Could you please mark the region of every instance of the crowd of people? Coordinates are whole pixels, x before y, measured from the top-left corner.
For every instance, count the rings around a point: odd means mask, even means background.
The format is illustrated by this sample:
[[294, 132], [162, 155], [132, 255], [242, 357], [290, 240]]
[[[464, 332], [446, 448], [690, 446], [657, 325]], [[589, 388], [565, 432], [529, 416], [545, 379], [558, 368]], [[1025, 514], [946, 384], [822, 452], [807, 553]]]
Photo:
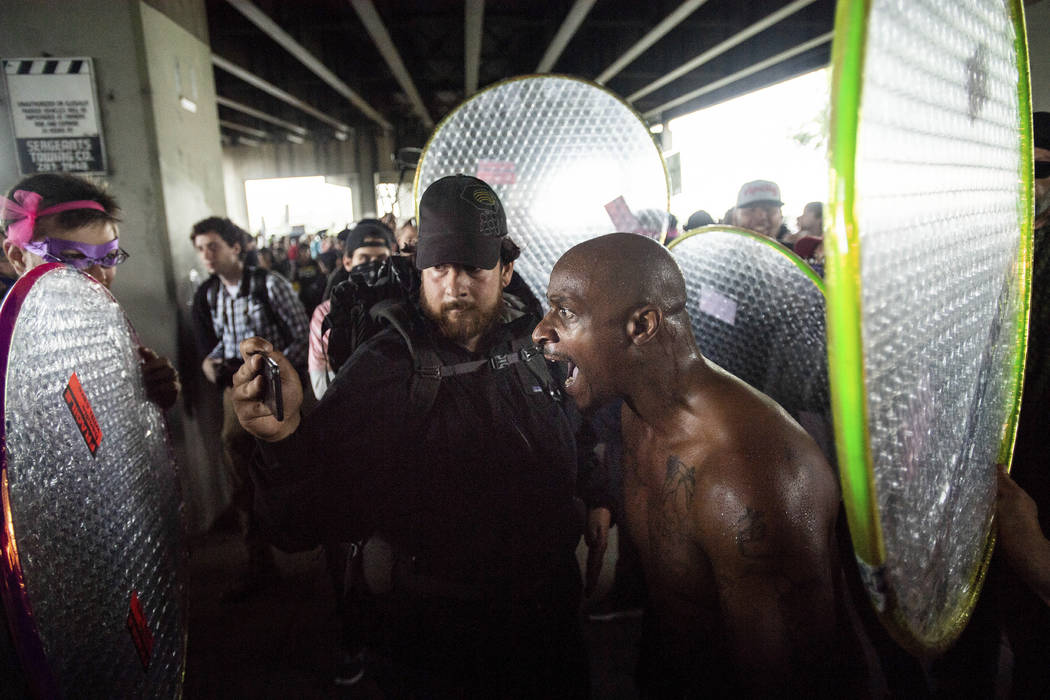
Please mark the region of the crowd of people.
[[[642, 697], [760, 696], [863, 697], [894, 689], [895, 668], [878, 659], [845, 581], [850, 557], [841, 537], [841, 498], [835, 473], [815, 441], [772, 400], [706, 360], [691, 330], [683, 276], [667, 249], [645, 236], [614, 232], [566, 250], [551, 272], [546, 312], [514, 270], [519, 251], [497, 192], [477, 178], [457, 174], [434, 181], [421, 195], [418, 222], [365, 219], [337, 234], [260, 242], [225, 217], [204, 217], [187, 234], [209, 275], [193, 295], [192, 319], [202, 373], [223, 395], [222, 443], [235, 505], [241, 514], [248, 566], [223, 597], [237, 605], [279, 577], [270, 545], [291, 551], [324, 546], [339, 594], [349, 683], [367, 677], [390, 697], [588, 697], [588, 655], [581, 629], [581, 594], [594, 588], [614, 521], [634, 544], [647, 592], [636, 682]], [[105, 189], [74, 175], [46, 174], [22, 179], [3, 198], [4, 253], [13, 277], [49, 260], [71, 264], [107, 286], [127, 256], [119, 247], [117, 203]], [[1001, 470], [999, 520], [1004, 563], [1041, 603], [1044, 618], [1050, 604], [1046, 474], [1037, 475], [1048, 386], [1041, 344], [1030, 357], [1018, 452], [1030, 497]], [[820, 269], [823, 206], [807, 204], [793, 232], [784, 224], [780, 188], [768, 180], [745, 183], [724, 222], [774, 239]], [[1045, 238], [1050, 228], [1050, 125], [1045, 114], [1036, 118], [1036, 233], [1033, 323], [1045, 321]], [[142, 348], [143, 376], [151, 399], [166, 409], [181, 387], [170, 361]], [[1046, 679], [1046, 634], [1018, 648], [1019, 670]], [[366, 583], [345, 573], [369, 565], [362, 553], [382, 542], [385, 572]], [[704, 211], [688, 219], [686, 231], [715, 222]], [[574, 555], [582, 536], [590, 553], [582, 573]], [[1021, 658], [1029, 649], [1044, 665], [1042, 677]], [[1045, 324], [1032, 332], [1032, 344], [1042, 343]]]
[[718, 224], [745, 229], [776, 241], [799, 256], [819, 274], [823, 276], [824, 264], [823, 233], [823, 202], [816, 201], [807, 203], [796, 220], [796, 228], [793, 232], [785, 222], [780, 187], [774, 182], [766, 180], [756, 180], [744, 184], [740, 187], [735, 205], [726, 211], [722, 219], [716, 222], [706, 210], [699, 210], [690, 215], [684, 227], [685, 234], [708, 225]]

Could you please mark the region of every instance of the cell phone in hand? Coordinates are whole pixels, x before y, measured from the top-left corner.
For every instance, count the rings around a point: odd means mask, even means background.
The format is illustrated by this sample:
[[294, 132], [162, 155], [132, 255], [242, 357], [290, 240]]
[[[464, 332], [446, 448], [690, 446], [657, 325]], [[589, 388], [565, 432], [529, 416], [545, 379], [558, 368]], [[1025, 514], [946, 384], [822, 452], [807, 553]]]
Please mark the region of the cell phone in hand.
[[260, 372], [264, 379], [262, 400], [278, 421], [283, 421], [284, 417], [283, 400], [279, 364], [264, 353], [262, 368]]

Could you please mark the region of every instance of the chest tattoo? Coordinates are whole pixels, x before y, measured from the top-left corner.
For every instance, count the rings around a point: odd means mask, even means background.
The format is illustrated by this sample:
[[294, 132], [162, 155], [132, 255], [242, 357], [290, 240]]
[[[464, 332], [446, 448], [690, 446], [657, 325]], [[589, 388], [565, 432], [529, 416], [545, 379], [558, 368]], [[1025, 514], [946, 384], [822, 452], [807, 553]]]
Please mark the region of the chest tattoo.
[[693, 503], [696, 485], [695, 476], [695, 468], [687, 466], [674, 454], [667, 459], [664, 481], [661, 488], [658, 526], [663, 535], [679, 535], [684, 534], [686, 522]]

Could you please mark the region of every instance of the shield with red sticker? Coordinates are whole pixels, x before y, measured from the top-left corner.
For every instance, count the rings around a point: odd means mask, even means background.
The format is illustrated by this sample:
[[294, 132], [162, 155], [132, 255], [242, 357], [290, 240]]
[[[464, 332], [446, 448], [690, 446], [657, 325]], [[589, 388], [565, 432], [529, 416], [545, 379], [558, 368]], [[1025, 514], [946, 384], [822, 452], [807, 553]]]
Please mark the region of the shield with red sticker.
[[106, 289], [86, 275], [57, 263], [31, 269], [10, 291], [0, 309], [0, 366], [3, 448], [0, 469], [3, 527], [0, 531], [0, 582], [4, 614], [14, 647], [0, 668], [12, 668], [16, 678], [0, 678], [5, 685], [23, 683], [32, 694], [43, 697], [172, 697], [180, 695], [185, 663], [185, 616], [180, 503], [172, 448], [162, 412], [146, 399], [135, 334], [119, 305]]

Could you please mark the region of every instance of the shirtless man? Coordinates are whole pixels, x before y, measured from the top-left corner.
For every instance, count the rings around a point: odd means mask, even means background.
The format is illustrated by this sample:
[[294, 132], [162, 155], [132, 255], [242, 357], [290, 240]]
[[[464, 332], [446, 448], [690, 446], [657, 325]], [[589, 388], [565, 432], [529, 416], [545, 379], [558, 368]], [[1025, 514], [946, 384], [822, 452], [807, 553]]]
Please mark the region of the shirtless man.
[[551, 308], [532, 335], [550, 359], [570, 362], [566, 391], [582, 410], [592, 409], [611, 399], [622, 396], [626, 525], [642, 556], [650, 597], [639, 668], [641, 690], [650, 697], [719, 697], [733, 693], [795, 697], [829, 696], [856, 697], [852, 636], [843, 609], [841, 574], [833, 535], [840, 501], [836, 478], [814, 441], [775, 402], [705, 359], [697, 348], [686, 307], [685, 281], [671, 255], [652, 239], [618, 232], [573, 247], [555, 265], [547, 292]]

